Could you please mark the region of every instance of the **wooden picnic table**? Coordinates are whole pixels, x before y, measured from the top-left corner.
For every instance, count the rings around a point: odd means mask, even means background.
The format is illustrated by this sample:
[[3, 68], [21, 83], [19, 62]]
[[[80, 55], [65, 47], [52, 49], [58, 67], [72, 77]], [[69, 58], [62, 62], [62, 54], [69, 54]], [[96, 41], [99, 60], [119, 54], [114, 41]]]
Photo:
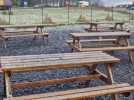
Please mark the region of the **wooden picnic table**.
[[[0, 25], [0, 29], [11, 28], [27, 28], [40, 27], [46, 27], [51, 26], [49, 27], [53, 26], [52, 27], [56, 25], [52, 24], [24, 24], [22, 25]], [[58, 25], [58, 24], [57, 23], [57, 25]]]
[[[49, 85], [64, 84], [64, 83], [79, 82], [83, 81], [94, 80], [99, 79], [103, 81], [107, 84], [111, 84], [115, 83], [113, 78], [112, 71], [112, 64], [119, 62], [119, 59], [105, 53], [99, 51], [96, 51], [92, 52], [85, 52], [71, 53], [53, 54], [47, 54], [33, 55], [29, 55], [11, 56], [5, 56], [1, 57], [1, 64], [2, 70], [4, 73], [4, 84], [5, 84], [4, 88], [6, 97], [11, 99], [13, 90], [20, 89], [22, 89], [30, 87], [34, 88], [37, 87]], [[76, 77], [72, 77], [63, 79], [58, 79], [37, 81], [20, 83], [11, 84], [11, 73], [29, 72], [32, 71], [44, 71], [58, 69], [78, 68], [80, 68], [81, 67], [84, 67], [91, 71], [92, 72], [88, 75], [81, 75]], [[101, 67], [100, 64], [103, 64], [107, 66], [105, 67], [108, 74], [105, 74], [98, 70], [96, 66]], [[114, 98], [116, 98], [115, 94], [111, 96]], [[112, 99], [115, 100], [117, 99]]]
[[75, 51], [85, 52], [88, 51], [103, 51], [107, 52], [118, 51], [127, 51], [128, 53], [128, 60], [132, 63], [133, 60], [132, 53], [134, 50], [134, 46], [131, 46], [129, 40], [129, 36], [130, 38], [131, 33], [125, 32], [95, 32], [91, 33], [70, 33], [70, 34], [72, 37], [72, 39], [68, 41], [67, 42], [74, 52]]
[[[115, 39], [116, 40], [115, 43], [116, 46], [128, 46], [130, 44], [128, 40], [131, 34], [132, 33], [124, 32], [95, 32], [91, 33], [70, 33], [71, 37], [72, 35], [73, 43], [72, 41], [73, 45], [74, 46], [81, 49], [82, 48], [81, 39], [86, 38], [87, 38], [87, 42], [89, 39], [92, 43], [92, 38], [94, 41], [94, 38], [98, 40], [95, 41], [101, 41], [102, 39], [103, 42], [107, 42], [108, 40], [109, 39]], [[107, 41], [105, 41], [106, 39]]]
[[[40, 32], [38, 31], [43, 32], [43, 30], [46, 25], [47, 24], [32, 24], [30, 25], [0, 25], [0, 30], [5, 30], [6, 32], [6, 29], [12, 29], [10, 28], [17, 29], [22, 29], [35, 28], [35, 32]], [[24, 29], [24, 31], [25, 31], [25, 30]]]
[[113, 30], [113, 31], [118, 29], [118, 25], [120, 28], [120, 30], [123, 30], [123, 25], [126, 23], [122, 21], [103, 21], [101, 22], [89, 22], [88, 24], [90, 25], [89, 30], [91, 31], [95, 28], [97, 32], [98, 30], [98, 25], [103, 24], [109, 24], [114, 25]]
[[[35, 40], [37, 36], [42, 36], [43, 41], [45, 37], [46, 38], [48, 39], [48, 34], [45, 28], [45, 31], [44, 28], [46, 25], [47, 24], [33, 24], [31, 25], [0, 25], [0, 39], [3, 40], [4, 45], [5, 49], [7, 46], [6, 45], [6, 41], [8, 38], [17, 37], [33, 36], [34, 36], [33, 40]], [[14, 30], [11, 30], [12, 29]]]

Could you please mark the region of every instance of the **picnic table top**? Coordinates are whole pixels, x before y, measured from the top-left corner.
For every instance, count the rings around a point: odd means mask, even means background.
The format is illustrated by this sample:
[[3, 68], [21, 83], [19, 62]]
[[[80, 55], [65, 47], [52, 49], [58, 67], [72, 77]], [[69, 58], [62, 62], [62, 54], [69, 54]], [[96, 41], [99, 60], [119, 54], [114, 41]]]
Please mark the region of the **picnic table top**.
[[65, 68], [69, 68], [69, 66], [79, 66], [79, 67], [86, 64], [93, 64], [114, 63], [119, 62], [119, 59], [109, 55], [100, 51], [94, 51], [92, 52], [85, 52], [69, 53], [52, 54], [48, 54], [32, 55], [28, 55], [12, 56], [2, 56], [1, 59], [1, 66], [3, 71], [17, 71], [30, 70], [43, 69], [48, 70], [48, 69]]
[[96, 22], [98, 21], [91, 21], [93, 22], [88, 22], [92, 24], [92, 23], [95, 24], [118, 24], [116, 23], [123, 24], [127, 22], [123, 21], [102, 21]]
[[130, 36], [131, 34], [132, 33], [124, 32], [94, 32], [90, 33], [70, 33], [71, 36], [76, 37], [98, 37], [111, 36]]
[[61, 24], [28, 24], [30, 25], [0, 25], [0, 28], [26, 28], [39, 27], [52, 26], [56, 26], [57, 25], [57, 26]]

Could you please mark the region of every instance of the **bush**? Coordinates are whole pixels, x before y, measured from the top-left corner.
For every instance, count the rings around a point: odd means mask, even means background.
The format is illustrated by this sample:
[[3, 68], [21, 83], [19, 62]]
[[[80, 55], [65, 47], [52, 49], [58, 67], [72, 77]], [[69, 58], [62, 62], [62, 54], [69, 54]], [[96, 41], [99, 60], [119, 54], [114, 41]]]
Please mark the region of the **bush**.
[[77, 22], [89, 23], [88, 22], [90, 21], [84, 16], [80, 15], [78, 19], [77, 18]]
[[51, 17], [46, 16], [44, 20], [43, 19], [43, 24], [55, 24], [57, 23], [53, 21]]
[[105, 20], [110, 21], [114, 20], [113, 19], [113, 17], [108, 14], [105, 19]]

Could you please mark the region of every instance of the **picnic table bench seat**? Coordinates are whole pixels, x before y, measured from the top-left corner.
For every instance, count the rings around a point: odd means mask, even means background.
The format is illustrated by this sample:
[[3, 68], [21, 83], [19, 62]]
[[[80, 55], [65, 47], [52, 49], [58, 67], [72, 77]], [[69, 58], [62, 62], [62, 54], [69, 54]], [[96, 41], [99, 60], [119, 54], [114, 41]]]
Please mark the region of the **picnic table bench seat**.
[[[80, 40], [81, 44], [83, 42], [114, 42], [118, 40], [116, 39], [92, 39], [88, 40], [82, 39]], [[68, 44], [73, 43], [73, 40], [71, 39], [69, 40], [67, 40], [67, 42]]]
[[[105, 52], [112, 51], [128, 51], [128, 59], [131, 63], [133, 59], [132, 55], [132, 51], [134, 51], [134, 46], [111, 46], [107, 47], [109, 46], [105, 47], [99, 47], [99, 44], [98, 47], [82, 48], [78, 48], [77, 46], [74, 46], [72, 42], [68, 42], [68, 44], [70, 47], [71, 48], [75, 51], [81, 52], [85, 52], [96, 51], [105, 51], [103, 52], [107, 51]], [[103, 44], [103, 46], [104, 46], [104, 45]], [[105, 44], [105, 46], [106, 46], [106, 45]]]
[[48, 33], [46, 32], [38, 32], [34, 30], [18, 30], [16, 31], [0, 31], [0, 39], [2, 40], [4, 44], [4, 48], [8, 47], [7, 46], [6, 41], [10, 38], [23, 37], [28, 37], [33, 36], [33, 40], [34, 40], [38, 37], [41, 36], [44, 41], [46, 37], [47, 41], [48, 41]]
[[63, 91], [55, 92], [40, 94], [30, 95], [26, 96], [14, 97], [10, 97], [3, 100], [74, 100], [79, 99], [94, 98], [97, 96], [101, 96], [115, 94], [123, 94], [124, 92], [124, 95], [128, 94], [129, 92], [133, 92], [134, 90], [134, 86], [130, 86], [130, 85], [126, 83], [121, 83], [123, 84], [116, 84], [101, 86], [87, 88], [75, 89], [71, 90], [67, 90]]
[[30, 30], [32, 31], [28, 30], [30, 31], [8, 31], [3, 33], [2, 36], [4, 38], [8, 38], [19, 37], [32, 36], [44, 36], [48, 37], [48, 33], [46, 32], [41, 33], [43, 32], [41, 32], [39, 33], [35, 31]]
[[36, 24], [34, 25], [0, 25], [0, 37], [4, 42], [4, 46], [6, 49], [6, 43], [5, 42], [8, 38], [17, 37], [23, 37], [30, 36], [34, 36], [33, 40], [35, 40], [37, 36], [41, 36], [44, 41], [45, 38], [48, 39], [48, 34], [44, 28], [46, 25], [44, 24]]

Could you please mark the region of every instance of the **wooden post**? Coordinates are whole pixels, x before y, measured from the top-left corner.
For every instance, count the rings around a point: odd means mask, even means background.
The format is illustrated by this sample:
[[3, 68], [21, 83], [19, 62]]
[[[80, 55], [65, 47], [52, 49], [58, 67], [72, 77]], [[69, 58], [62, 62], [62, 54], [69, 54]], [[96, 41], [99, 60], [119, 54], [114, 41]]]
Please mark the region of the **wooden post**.
[[131, 19], [131, 11], [129, 7], [129, 24], [131, 21], [130, 22]]
[[43, 23], [44, 12], [42, 11], [44, 11], [43, 8], [44, 7], [41, 7], [42, 13], [42, 25]]
[[132, 51], [130, 49], [128, 52], [128, 58], [129, 62], [133, 63], [132, 62], [133, 58], [132, 55]]
[[6, 93], [6, 97], [8, 98], [12, 97], [12, 93], [10, 80], [10, 72], [4, 72], [5, 80], [5, 87], [6, 85], [5, 89]]
[[92, 12], [93, 8], [91, 3], [91, 17], [90, 15], [91, 19], [91, 24], [93, 19], [92, 18], [93, 14], [92, 16], [93, 10]]
[[[41, 23], [43, 24], [43, 15], [44, 17], [43, 9], [43, 5], [41, 8], [41, 12], [42, 18], [40, 19], [42, 19]], [[41, 4], [43, 4], [43, 0], [41, 0]]]
[[[108, 84], [113, 84], [114, 82], [112, 72], [112, 65], [111, 64], [107, 64], [107, 69], [108, 81], [109, 79]], [[118, 100], [118, 98], [116, 94], [112, 94], [112, 96], [111, 94], [112, 100]]]
[[70, 0], [67, 1], [67, 5], [68, 17], [68, 25], [70, 22], [69, 23], [70, 17]]
[[114, 7], [112, 5], [112, 22], [114, 19]]
[[3, 83], [4, 91], [3, 89], [4, 93], [3, 91], [4, 95], [3, 94], [4, 98], [7, 97], [6, 92], [6, 85], [5, 78], [5, 74], [3, 74]]
[[9, 15], [9, 24], [11, 24], [11, 9], [10, 7], [8, 11]]

